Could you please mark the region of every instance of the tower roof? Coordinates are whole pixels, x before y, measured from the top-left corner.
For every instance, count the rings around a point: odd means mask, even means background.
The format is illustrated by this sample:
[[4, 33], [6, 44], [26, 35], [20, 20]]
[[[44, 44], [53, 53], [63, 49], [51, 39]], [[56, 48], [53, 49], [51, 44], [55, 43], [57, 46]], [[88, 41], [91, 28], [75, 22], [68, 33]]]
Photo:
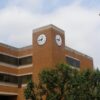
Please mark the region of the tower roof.
[[64, 33], [64, 30], [61, 29], [52, 24], [51, 24], [38, 28], [34, 29], [33, 32], [37, 32], [47, 29], [52, 28], [62, 33]]

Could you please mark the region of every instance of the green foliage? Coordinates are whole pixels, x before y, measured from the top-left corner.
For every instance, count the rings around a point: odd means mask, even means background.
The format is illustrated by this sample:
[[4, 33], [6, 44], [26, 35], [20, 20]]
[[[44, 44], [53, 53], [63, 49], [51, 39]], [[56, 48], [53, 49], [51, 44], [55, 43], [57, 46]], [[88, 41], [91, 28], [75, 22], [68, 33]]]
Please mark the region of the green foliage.
[[32, 100], [36, 100], [35, 90], [34, 92], [35, 85], [32, 81], [31, 79], [27, 85], [27, 87], [24, 92], [24, 93], [26, 100], [30, 99], [31, 97]]
[[[44, 70], [40, 73], [39, 78], [40, 84], [39, 82], [38, 86], [37, 86], [29, 82], [25, 91], [26, 96], [25, 94], [26, 99], [34, 97], [35, 98], [31, 100], [42, 100], [42, 96], [45, 95], [46, 95], [46, 100], [100, 100], [100, 71], [98, 70], [92, 71], [94, 70], [88, 70], [80, 72], [79, 70], [71, 68], [69, 65], [62, 64], [58, 65], [56, 65], [58, 66], [54, 69]], [[36, 88], [38, 92], [33, 91], [35, 87], [35, 90]], [[41, 97], [39, 98], [41, 99], [37, 99], [37, 96]], [[31, 86], [31, 90], [30, 88]]]

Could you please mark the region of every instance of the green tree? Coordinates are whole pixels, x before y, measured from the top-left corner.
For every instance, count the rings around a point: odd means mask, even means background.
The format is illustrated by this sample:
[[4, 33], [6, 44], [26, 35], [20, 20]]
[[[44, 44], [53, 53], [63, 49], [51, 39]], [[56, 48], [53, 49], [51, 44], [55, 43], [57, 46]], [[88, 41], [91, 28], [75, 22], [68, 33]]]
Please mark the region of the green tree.
[[[87, 70], [80, 72], [79, 70], [75, 69], [74, 69], [68, 65], [62, 64], [58, 65], [53, 69], [43, 70], [39, 75], [39, 84], [37, 86], [33, 84], [32, 86], [32, 80], [30, 85], [30, 81], [27, 86], [27, 87], [25, 91], [25, 97], [27, 98], [31, 98], [33, 100], [42, 100], [42, 96], [45, 95], [46, 95], [46, 100], [100, 100], [100, 71], [98, 70]], [[30, 86], [31, 86], [31, 88], [30, 90]], [[33, 91], [36, 90], [38, 91]]]
[[36, 86], [35, 85], [32, 81], [33, 80], [30, 80], [27, 85], [27, 87], [24, 92], [24, 93], [26, 100], [30, 99], [35, 100], [36, 100], [36, 96], [35, 89]]

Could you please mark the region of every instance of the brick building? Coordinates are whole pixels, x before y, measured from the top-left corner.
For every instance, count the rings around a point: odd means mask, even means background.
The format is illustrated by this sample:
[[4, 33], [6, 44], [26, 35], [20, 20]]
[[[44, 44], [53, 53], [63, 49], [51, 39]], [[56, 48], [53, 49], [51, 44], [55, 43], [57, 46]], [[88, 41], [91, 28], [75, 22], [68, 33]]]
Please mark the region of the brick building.
[[90, 57], [67, 46], [65, 46], [65, 40], [64, 31], [53, 25], [50, 25], [46, 26], [33, 30], [33, 41], [32, 45], [21, 48], [12, 47], [5, 44], [0, 43], [0, 100], [24, 100], [23, 91], [24, 87], [26, 86], [27, 80], [31, 79], [32, 78], [36, 83], [38, 80], [38, 73], [45, 68], [49, 68], [53, 67], [57, 64], [64, 63], [66, 63], [70, 65], [75, 68], [82, 70], [87, 69], [93, 69], [93, 59]]

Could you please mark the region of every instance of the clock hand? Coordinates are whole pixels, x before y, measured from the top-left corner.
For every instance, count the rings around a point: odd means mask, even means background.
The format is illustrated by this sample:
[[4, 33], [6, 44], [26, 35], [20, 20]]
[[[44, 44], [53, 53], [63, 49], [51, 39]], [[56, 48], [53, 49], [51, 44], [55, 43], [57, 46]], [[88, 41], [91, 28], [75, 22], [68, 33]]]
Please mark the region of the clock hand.
[[42, 41], [44, 39], [42, 38], [37, 41]]
[[44, 38], [41, 38], [41, 42], [43, 39]]
[[59, 39], [56, 40], [60, 41], [60, 37]]

